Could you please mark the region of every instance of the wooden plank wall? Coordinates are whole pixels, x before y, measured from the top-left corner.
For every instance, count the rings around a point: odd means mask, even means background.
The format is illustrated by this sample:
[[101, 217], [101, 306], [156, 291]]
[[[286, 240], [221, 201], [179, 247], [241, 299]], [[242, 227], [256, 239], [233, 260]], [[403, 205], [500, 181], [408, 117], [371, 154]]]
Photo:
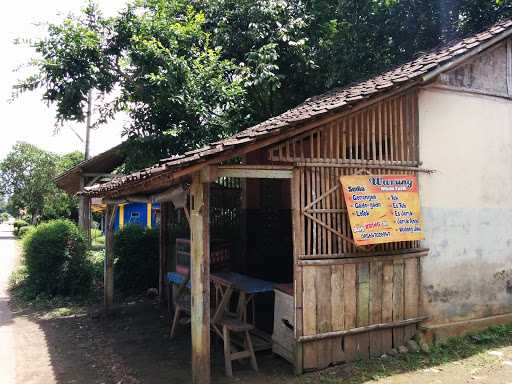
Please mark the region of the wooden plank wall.
[[[393, 256], [388, 259], [376, 258], [374, 262], [365, 258], [343, 264], [321, 265], [306, 265], [302, 267], [302, 293], [302, 313], [303, 335], [307, 336], [362, 327], [374, 324], [389, 323], [418, 317], [419, 308], [420, 256], [416, 257]], [[303, 347], [303, 366], [305, 370], [323, 368], [336, 363], [347, 362], [374, 356], [379, 356], [393, 348], [403, 345], [415, 334], [416, 324], [377, 330], [358, 334], [304, 342]]]
[[[420, 258], [411, 252], [419, 248], [419, 242], [397, 242], [368, 247], [355, 247], [339, 179], [341, 175], [360, 174], [416, 174], [419, 167], [417, 93], [412, 91], [384, 100], [280, 143], [268, 150], [269, 160], [278, 163], [291, 163], [296, 166], [292, 185], [295, 271], [296, 371], [324, 368], [332, 364], [380, 355], [402, 345], [416, 333], [417, 324], [396, 326], [397, 322], [417, 319], [420, 315]], [[378, 324], [378, 329], [342, 336], [329, 333], [358, 329]], [[384, 253], [389, 256], [375, 256]]]

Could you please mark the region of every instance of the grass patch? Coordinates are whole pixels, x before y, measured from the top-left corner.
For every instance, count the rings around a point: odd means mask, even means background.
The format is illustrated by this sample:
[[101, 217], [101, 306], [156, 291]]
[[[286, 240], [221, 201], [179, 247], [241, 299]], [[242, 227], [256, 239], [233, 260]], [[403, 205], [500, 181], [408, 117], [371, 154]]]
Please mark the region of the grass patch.
[[487, 365], [495, 363], [499, 359], [487, 353], [489, 349], [512, 345], [512, 324], [491, 327], [487, 330], [475, 333], [469, 333], [462, 337], [454, 337], [441, 344], [431, 346], [428, 353], [422, 352], [410, 353], [394, 357], [390, 356], [355, 362], [350, 372], [340, 372], [344, 368], [334, 367], [319, 373], [318, 382], [324, 384], [360, 384], [370, 380], [382, 379], [397, 374], [431, 368], [475, 356], [477, 357], [476, 364], [481, 365]]

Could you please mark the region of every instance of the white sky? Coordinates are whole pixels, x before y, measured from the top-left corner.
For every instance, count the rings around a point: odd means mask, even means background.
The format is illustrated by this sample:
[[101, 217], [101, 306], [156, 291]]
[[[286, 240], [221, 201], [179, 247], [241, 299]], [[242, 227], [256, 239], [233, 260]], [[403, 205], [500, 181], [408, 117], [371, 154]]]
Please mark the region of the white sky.
[[[34, 54], [33, 50], [27, 47], [14, 44], [14, 38], [28, 38], [40, 36], [44, 33], [44, 27], [36, 27], [34, 23], [50, 21], [58, 21], [71, 12], [77, 13], [85, 5], [85, 0], [18, 0], [2, 2], [2, 14], [0, 26], [0, 52], [2, 52], [0, 63], [0, 160], [4, 158], [16, 141], [26, 141], [46, 150], [62, 154], [76, 150], [84, 151], [84, 145], [66, 125], [61, 129], [60, 133], [54, 134], [55, 121], [53, 108], [46, 105], [41, 99], [41, 92], [25, 93], [13, 102], [8, 101], [12, 94], [12, 86], [22, 75], [12, 71], [17, 67], [27, 62]], [[121, 142], [121, 130], [126, 118], [121, 117], [110, 123], [92, 131], [91, 136], [91, 154], [95, 155]], [[105, 15], [113, 15], [125, 4], [127, 0], [97, 0]], [[74, 124], [75, 130], [84, 136], [85, 129], [84, 125]]]

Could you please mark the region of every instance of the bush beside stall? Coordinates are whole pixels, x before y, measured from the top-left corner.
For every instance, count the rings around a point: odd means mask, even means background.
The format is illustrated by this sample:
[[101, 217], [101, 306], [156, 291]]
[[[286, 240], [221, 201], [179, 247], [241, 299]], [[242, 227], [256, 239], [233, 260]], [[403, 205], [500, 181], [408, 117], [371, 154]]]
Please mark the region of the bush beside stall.
[[87, 256], [87, 244], [84, 234], [75, 224], [68, 220], [54, 220], [37, 226], [26, 231], [23, 241], [23, 265], [17, 277], [13, 279], [14, 288], [21, 288], [26, 299], [30, 299], [42, 295], [53, 296], [57, 295], [68, 296], [83, 296], [91, 293], [93, 273], [91, 264]]
[[132, 224], [125, 227], [114, 235], [113, 251], [115, 260], [114, 273], [114, 285], [116, 290], [124, 294], [139, 294], [145, 292], [148, 288], [153, 288], [158, 286], [159, 245], [158, 240], [158, 231], [154, 229], [143, 228], [135, 224]]

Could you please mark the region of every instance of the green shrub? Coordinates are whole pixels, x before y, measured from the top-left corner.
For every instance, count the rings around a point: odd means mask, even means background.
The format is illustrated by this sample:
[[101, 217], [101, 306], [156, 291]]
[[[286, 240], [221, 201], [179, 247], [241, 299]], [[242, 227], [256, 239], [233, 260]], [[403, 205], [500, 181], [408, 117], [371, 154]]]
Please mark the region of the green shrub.
[[24, 238], [27, 233], [34, 228], [36, 227], [31, 225], [26, 225], [28, 226], [25, 226], [18, 228], [16, 235], [20, 238]]
[[57, 295], [73, 296], [86, 294], [90, 291], [92, 284], [92, 268], [89, 261], [86, 257], [86, 241], [84, 235], [75, 224], [67, 220], [54, 220], [39, 225], [27, 233], [23, 241], [24, 261], [27, 275], [26, 284], [30, 291], [37, 295], [44, 294], [52, 296]]
[[115, 234], [113, 248], [115, 266], [114, 269], [114, 287], [121, 292], [127, 294], [133, 294], [140, 293], [150, 288], [158, 286], [159, 245], [158, 240], [158, 230], [142, 228], [137, 225], [133, 224], [126, 226], [120, 231]]
[[103, 236], [102, 231], [96, 228], [92, 228], [91, 231], [91, 238], [93, 241], [98, 238]]
[[105, 253], [104, 249], [102, 250], [98, 250], [89, 252], [88, 259], [90, 263], [92, 268], [93, 278], [97, 286], [98, 285], [102, 285], [103, 281], [104, 269], [104, 263]]
[[15, 230], [17, 230], [21, 227], [27, 226], [30, 224], [26, 221], [21, 219], [18, 219], [14, 221], [13, 225]]
[[1, 222], [5, 222], [9, 220], [10, 217], [8, 213], [6, 212], [2, 212], [0, 215], [0, 220]]

